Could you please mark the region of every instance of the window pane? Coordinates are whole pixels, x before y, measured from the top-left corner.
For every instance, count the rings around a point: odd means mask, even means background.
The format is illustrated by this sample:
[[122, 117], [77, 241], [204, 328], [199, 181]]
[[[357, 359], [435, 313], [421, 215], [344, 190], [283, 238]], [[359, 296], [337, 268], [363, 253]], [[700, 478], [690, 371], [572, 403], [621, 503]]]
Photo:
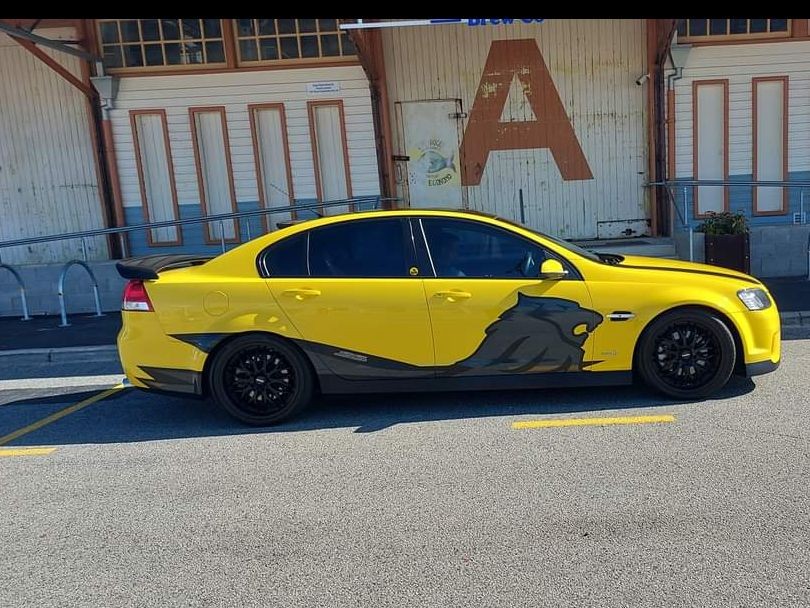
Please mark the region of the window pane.
[[160, 33], [157, 20], [153, 19], [146, 19], [141, 21], [141, 26], [143, 38], [146, 41], [160, 41]]
[[297, 37], [280, 38], [281, 44], [281, 54], [283, 59], [299, 58], [298, 43]]
[[237, 19], [237, 31], [239, 36], [250, 36], [255, 35], [254, 23], [254, 19]]
[[217, 63], [225, 61], [223, 42], [205, 42], [206, 58], [208, 63]]
[[276, 33], [275, 23], [275, 19], [258, 19], [259, 27], [259, 35], [272, 35]]
[[203, 22], [204, 33], [205, 37], [210, 38], [217, 38], [221, 37], [221, 21], [218, 19], [204, 19]]
[[322, 56], [339, 56], [340, 52], [338, 44], [338, 35], [324, 35], [326, 36], [321, 36]]
[[437, 219], [422, 219], [436, 272], [439, 277], [517, 278], [534, 277], [538, 275], [540, 266], [545, 259], [545, 251], [538, 245], [499, 229], [468, 221]]
[[320, 32], [332, 32], [337, 31], [337, 23], [336, 19], [318, 19]]
[[279, 33], [283, 34], [287, 34], [296, 33], [295, 19], [278, 19], [278, 25]]
[[770, 31], [774, 32], [775, 31], [787, 31], [788, 27], [788, 19], [770, 19]]
[[301, 55], [306, 58], [317, 57], [319, 53], [317, 36], [301, 36]]
[[128, 42], [136, 42], [140, 41], [140, 34], [137, 20], [126, 20], [121, 22], [121, 30], [123, 41]]
[[198, 39], [202, 37], [202, 33], [199, 19], [182, 19], [183, 28], [183, 32], [184, 38]]
[[303, 277], [308, 276], [306, 265], [306, 249], [307, 241], [306, 232], [285, 239], [269, 247], [264, 254], [263, 265], [269, 276], [284, 277]]
[[687, 35], [686, 32], [686, 21], [683, 19], [679, 19], [677, 25], [677, 32], [678, 36], [683, 37]]
[[116, 45], [114, 46], [103, 46], [103, 62], [106, 67], [111, 68], [123, 67], [121, 51], [121, 47]]
[[261, 58], [263, 60], [278, 60], [278, 45], [277, 40], [274, 36], [270, 38], [263, 38], [259, 39], [259, 43]]
[[706, 19], [689, 19], [689, 36], [699, 36], [706, 35], [707, 32], [706, 27]]
[[179, 23], [177, 19], [161, 19], [161, 25], [163, 33], [163, 40], [179, 40], [180, 36]]
[[102, 43], [110, 43], [119, 41], [118, 26], [116, 22], [104, 22], [106, 23], [101, 23], [100, 27], [101, 39]]
[[165, 45], [166, 61], [167, 65], [178, 65], [182, 63], [182, 57], [180, 45], [179, 43], [169, 43]]
[[750, 33], [762, 33], [767, 31], [767, 19], [750, 19]]
[[149, 44], [144, 46], [144, 50], [146, 58], [146, 65], [163, 65], [163, 56], [162, 49], [160, 44]]
[[725, 35], [727, 32], [727, 19], [710, 19], [710, 35]]
[[254, 61], [258, 60], [258, 53], [255, 39], [249, 39], [245, 40], [240, 40], [239, 44], [240, 52], [240, 59], [243, 61]]
[[730, 34], [747, 34], [747, 19], [730, 19]]
[[125, 67], [138, 67], [143, 66], [143, 59], [140, 45], [127, 45], [123, 47], [123, 50]]
[[342, 49], [342, 53], [344, 56], [349, 55], [356, 55], [356, 49], [347, 32], [341, 36]]
[[316, 19], [299, 19], [298, 22], [299, 32], [304, 33], [309, 33], [316, 32]]
[[185, 52], [185, 63], [190, 64], [200, 64], [204, 62], [201, 43], [186, 43], [182, 45]]
[[408, 257], [400, 219], [384, 219], [349, 222], [312, 230], [310, 234], [310, 267], [312, 276], [325, 277], [408, 277]]

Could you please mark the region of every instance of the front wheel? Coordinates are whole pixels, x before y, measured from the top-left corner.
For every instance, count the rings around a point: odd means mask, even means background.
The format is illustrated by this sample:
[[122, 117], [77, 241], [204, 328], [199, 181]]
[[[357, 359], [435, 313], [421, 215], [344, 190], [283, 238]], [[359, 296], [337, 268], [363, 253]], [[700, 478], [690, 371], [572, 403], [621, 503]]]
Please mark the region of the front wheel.
[[724, 322], [715, 315], [702, 310], [682, 310], [668, 313], [655, 320], [644, 332], [638, 353], [637, 368], [641, 376], [648, 385], [660, 392], [672, 397], [689, 400], [707, 397], [715, 393], [727, 384], [735, 366], [736, 352], [733, 336]]
[[314, 375], [308, 362], [296, 348], [277, 338], [253, 334], [237, 338], [226, 344], [216, 355], [210, 370], [210, 387], [212, 396], [228, 413], [241, 421], [251, 425], [262, 426], [280, 422], [293, 416], [309, 404], [314, 392]]

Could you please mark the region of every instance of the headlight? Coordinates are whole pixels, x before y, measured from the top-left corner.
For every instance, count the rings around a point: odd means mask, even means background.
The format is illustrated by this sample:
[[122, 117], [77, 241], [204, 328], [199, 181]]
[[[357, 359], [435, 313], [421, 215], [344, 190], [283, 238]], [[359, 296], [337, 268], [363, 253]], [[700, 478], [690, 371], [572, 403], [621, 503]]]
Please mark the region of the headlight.
[[766, 309], [771, 306], [771, 301], [767, 293], [763, 289], [757, 288], [749, 288], [738, 291], [737, 294], [739, 298], [748, 309], [754, 311]]

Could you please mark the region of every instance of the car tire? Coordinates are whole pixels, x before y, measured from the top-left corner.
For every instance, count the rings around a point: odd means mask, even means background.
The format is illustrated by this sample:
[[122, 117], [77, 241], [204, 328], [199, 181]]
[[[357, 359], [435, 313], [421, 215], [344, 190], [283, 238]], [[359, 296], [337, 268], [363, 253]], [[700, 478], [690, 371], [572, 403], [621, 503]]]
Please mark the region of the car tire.
[[666, 313], [652, 322], [643, 333], [637, 354], [637, 371], [648, 386], [668, 396], [685, 400], [694, 400], [711, 396], [726, 385], [735, 367], [736, 351], [733, 335], [725, 323], [717, 316], [707, 311], [692, 309], [684, 309]]
[[315, 389], [315, 375], [308, 360], [297, 348], [280, 338], [258, 334], [250, 334], [230, 340], [217, 353], [210, 369], [209, 380], [210, 393], [215, 401], [235, 418], [249, 425], [264, 426], [275, 424], [289, 419], [299, 413], [311, 402]]

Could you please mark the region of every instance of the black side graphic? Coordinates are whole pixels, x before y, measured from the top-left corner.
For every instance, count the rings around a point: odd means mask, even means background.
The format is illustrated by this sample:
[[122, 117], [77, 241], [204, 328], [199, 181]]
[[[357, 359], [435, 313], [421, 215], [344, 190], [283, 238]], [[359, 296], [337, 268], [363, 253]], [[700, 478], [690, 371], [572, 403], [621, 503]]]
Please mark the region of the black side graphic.
[[199, 395], [202, 394], [201, 373], [196, 371], [183, 369], [142, 366], [138, 367], [152, 378], [136, 377], [142, 382], [151, 389]]
[[194, 333], [190, 334], [170, 334], [170, 337], [187, 343], [192, 345], [206, 353], [210, 352], [220, 341], [229, 335], [228, 333]]
[[[589, 335], [601, 324], [603, 317], [598, 312], [580, 307], [578, 303], [567, 299], [544, 297], [532, 297], [519, 293], [517, 304], [506, 311], [486, 329], [486, 336], [473, 354], [451, 366], [437, 369], [438, 375], [474, 375], [515, 374], [580, 371], [594, 362], [583, 362], [585, 352], [583, 346]], [[575, 329], [582, 326], [586, 329], [580, 333], [575, 333]]]

